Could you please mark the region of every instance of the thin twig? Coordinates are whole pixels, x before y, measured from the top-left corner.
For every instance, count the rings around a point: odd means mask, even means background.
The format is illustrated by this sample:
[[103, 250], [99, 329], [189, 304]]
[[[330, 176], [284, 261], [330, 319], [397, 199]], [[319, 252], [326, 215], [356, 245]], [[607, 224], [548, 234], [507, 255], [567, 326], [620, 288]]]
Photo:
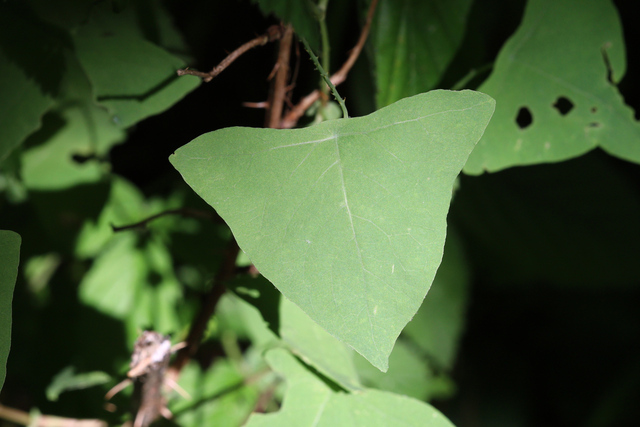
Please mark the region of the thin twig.
[[242, 105], [244, 107], [258, 109], [267, 109], [268, 105], [266, 101], [256, 102], [252, 102], [246, 101], [248, 102], [243, 102]]
[[305, 38], [300, 38], [305, 48], [315, 65], [317, 69], [320, 73], [322, 78], [329, 87], [342, 110], [344, 118], [348, 118], [348, 112], [345, 103], [343, 99], [339, 94], [335, 86], [331, 81], [327, 73], [320, 63], [317, 57], [312, 50]]
[[33, 417], [28, 413], [20, 410], [0, 405], [0, 418], [19, 425], [39, 427], [107, 427], [108, 424], [104, 421], [96, 419], [78, 419], [44, 415]]
[[161, 217], [169, 215], [180, 215], [184, 217], [191, 217], [201, 219], [213, 220], [215, 217], [212, 213], [196, 209], [188, 208], [178, 208], [176, 209], [172, 209], [161, 212], [136, 223], [120, 226], [111, 225], [113, 232], [119, 232], [125, 230], [131, 229], [144, 228], [150, 222]]
[[218, 302], [224, 293], [225, 289], [224, 283], [234, 277], [236, 260], [239, 252], [239, 248], [233, 237], [229, 242], [222, 266], [215, 278], [213, 287], [210, 292], [206, 295], [199, 313], [193, 323], [186, 339], [186, 346], [179, 351], [174, 361], [167, 372], [167, 377], [172, 381], [177, 382], [180, 372], [197, 350], [204, 334], [209, 320], [215, 311]]
[[283, 28], [279, 25], [273, 25], [267, 29], [266, 33], [255, 38], [241, 46], [232, 52], [208, 73], [186, 68], [177, 70], [178, 76], [189, 75], [199, 76], [205, 82], [209, 82], [215, 77], [223, 71], [240, 56], [252, 48], [264, 45], [269, 42], [277, 40], [281, 38], [283, 34]]
[[[361, 52], [368, 36], [378, 0], [372, 0], [368, 12], [365, 24], [363, 28], [356, 46], [352, 49], [347, 60], [339, 70], [331, 76], [330, 80], [336, 86], [342, 83], [346, 78], [348, 73], [355, 63]], [[315, 90], [305, 97], [292, 109], [284, 117], [280, 124], [280, 128], [288, 129], [294, 127], [300, 118], [321, 96], [319, 90]]]

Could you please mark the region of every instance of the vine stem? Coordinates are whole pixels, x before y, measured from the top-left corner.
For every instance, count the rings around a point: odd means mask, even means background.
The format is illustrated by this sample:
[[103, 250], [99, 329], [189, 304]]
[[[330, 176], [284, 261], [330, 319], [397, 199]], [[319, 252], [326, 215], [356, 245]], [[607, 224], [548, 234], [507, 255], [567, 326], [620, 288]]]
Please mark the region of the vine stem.
[[[348, 73], [355, 63], [361, 52], [368, 36], [378, 0], [372, 0], [368, 10], [367, 17], [356, 46], [352, 49], [347, 60], [339, 70], [331, 76], [330, 80], [336, 86], [342, 83], [347, 78]], [[321, 95], [319, 90], [315, 90], [305, 97], [285, 115], [280, 124], [280, 128], [291, 128], [295, 126], [300, 117], [302, 117], [308, 108], [319, 99]]]
[[214, 280], [213, 288], [205, 297], [199, 312], [191, 326], [189, 333], [185, 341], [185, 347], [179, 350], [175, 359], [169, 368], [166, 375], [171, 381], [178, 382], [178, 378], [182, 369], [196, 352], [199, 346], [207, 326], [209, 320], [214, 313], [220, 299], [227, 289], [223, 284], [234, 277], [236, 261], [239, 252], [239, 248], [233, 236], [228, 244], [222, 265]]
[[142, 220], [136, 223], [119, 226], [111, 225], [113, 231], [118, 232], [131, 229], [144, 228], [149, 223], [156, 219], [169, 215], [180, 215], [184, 217], [191, 217], [201, 219], [213, 220], [215, 216], [209, 212], [196, 209], [188, 208], [183, 207], [183, 208], [172, 209], [163, 211]]
[[[319, 20], [319, 24], [322, 43], [322, 51], [321, 55], [322, 61], [322, 65], [325, 70], [330, 70], [330, 46], [328, 30], [326, 22], [326, 12], [328, 5], [329, 0], [319, 0], [317, 7], [320, 13]], [[322, 87], [324, 95], [327, 95], [327, 91], [328, 87], [323, 85]]]
[[317, 57], [312, 50], [305, 38], [300, 38], [304, 46], [322, 77], [331, 90], [335, 98], [339, 104], [342, 110], [344, 118], [348, 118], [348, 112], [344, 101], [338, 92], [327, 73], [320, 63]]

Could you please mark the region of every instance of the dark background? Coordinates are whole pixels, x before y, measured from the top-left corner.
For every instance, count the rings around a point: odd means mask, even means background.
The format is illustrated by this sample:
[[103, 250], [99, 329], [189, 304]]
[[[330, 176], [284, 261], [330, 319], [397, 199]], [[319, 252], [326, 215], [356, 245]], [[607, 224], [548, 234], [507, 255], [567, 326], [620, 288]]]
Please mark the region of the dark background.
[[[515, 168], [479, 177], [462, 176], [450, 211], [449, 224], [459, 230], [467, 244], [467, 254], [474, 271], [466, 329], [453, 375], [459, 391], [452, 400], [434, 402], [457, 426], [616, 426], [637, 425], [640, 411], [640, 167], [608, 156], [598, 149], [585, 156], [557, 164]], [[203, 133], [229, 126], [262, 126], [264, 112], [241, 106], [244, 101], [258, 102], [267, 99], [268, 77], [276, 55], [273, 44], [248, 52], [209, 84], [203, 84], [167, 112], [140, 122], [131, 129], [129, 141], [115, 147], [109, 155], [114, 171], [135, 183], [147, 196], [168, 194], [183, 181], [167, 160], [173, 151]], [[264, 32], [269, 25], [279, 22], [273, 17], [264, 17], [256, 6], [248, 1], [172, 0], [166, 3], [190, 48], [191, 68], [209, 70], [237, 46]], [[471, 69], [492, 62], [503, 44], [519, 25], [525, 1], [478, 0], [474, 3], [464, 43], [439, 86], [447, 89]], [[628, 67], [619, 89], [629, 105], [640, 112], [637, 1], [617, 1], [627, 44]], [[332, 1], [328, 12], [333, 66], [340, 65], [359, 35], [359, 27], [345, 24], [360, 21], [356, 2]], [[370, 62], [363, 56], [340, 89], [354, 117], [374, 111]], [[53, 342], [25, 343], [39, 331], [19, 330], [21, 324], [32, 325], [37, 322], [20, 322], [21, 309], [25, 307], [20, 290], [16, 289], [14, 334], [16, 346], [33, 347], [33, 364], [40, 357], [64, 358], [73, 353], [73, 348], [49, 357], [42, 349], [51, 348]], [[318, 82], [312, 66], [303, 52], [299, 57], [300, 73], [292, 102], [312, 89]], [[56, 312], [54, 308], [42, 313], [43, 319], [56, 319], [60, 328], [69, 327], [60, 319], [72, 319], [68, 313]], [[21, 384], [8, 368], [7, 386], [25, 391], [34, 384]], [[87, 346], [93, 342], [121, 342], [114, 327], [114, 337], [88, 337]], [[73, 288], [54, 297], [60, 299], [75, 298]], [[82, 197], [81, 190], [68, 196], [75, 201]], [[485, 75], [471, 82], [473, 88], [480, 84]], [[11, 360], [8, 365], [28, 362]]]

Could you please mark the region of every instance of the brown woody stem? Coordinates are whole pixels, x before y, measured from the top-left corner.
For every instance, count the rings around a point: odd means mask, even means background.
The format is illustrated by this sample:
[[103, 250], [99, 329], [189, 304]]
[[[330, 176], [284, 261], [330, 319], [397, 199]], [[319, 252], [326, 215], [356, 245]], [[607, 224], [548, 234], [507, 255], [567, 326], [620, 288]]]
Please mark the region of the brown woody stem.
[[[361, 32], [359, 39], [356, 45], [351, 51], [347, 60], [337, 72], [331, 76], [330, 80], [336, 86], [345, 81], [348, 73], [355, 63], [361, 52], [368, 36], [378, 0], [372, 0], [368, 11], [366, 21]], [[315, 90], [305, 97], [285, 115], [280, 124], [280, 128], [291, 128], [295, 126], [300, 118], [321, 96], [321, 91]]]
[[195, 218], [212, 220], [216, 217], [209, 212], [188, 208], [178, 208], [176, 209], [170, 209], [151, 216], [139, 222], [122, 226], [111, 225], [113, 231], [118, 232], [131, 229], [143, 228], [152, 221], [161, 217], [169, 215], [180, 215], [184, 217], [191, 217]]
[[227, 68], [232, 63], [243, 54], [249, 50], [256, 47], [261, 46], [273, 41], [278, 40], [283, 36], [283, 28], [279, 25], [273, 25], [267, 29], [266, 33], [255, 38], [244, 44], [232, 52], [208, 73], [189, 69], [189, 68], [177, 70], [178, 76], [189, 75], [193, 75], [201, 78], [205, 82], [209, 82]]

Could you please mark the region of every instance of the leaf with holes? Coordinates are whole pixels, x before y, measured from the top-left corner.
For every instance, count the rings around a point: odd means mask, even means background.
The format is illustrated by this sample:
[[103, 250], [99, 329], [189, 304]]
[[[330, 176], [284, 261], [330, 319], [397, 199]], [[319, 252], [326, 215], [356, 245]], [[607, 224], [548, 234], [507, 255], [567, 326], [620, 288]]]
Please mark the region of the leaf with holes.
[[464, 169], [466, 173], [477, 174], [483, 171], [494, 171], [513, 166], [565, 160], [582, 154], [597, 146], [623, 159], [640, 162], [640, 127], [634, 119], [632, 110], [625, 105], [614, 83], [621, 79], [625, 71], [625, 56], [621, 25], [614, 6], [609, 0], [577, 0], [556, 2], [543, 0], [532, 0], [527, 3], [524, 19], [518, 30], [505, 45], [499, 55], [492, 76], [478, 89], [496, 98], [497, 104], [495, 115]]
[[170, 160], [191, 187], [225, 219], [241, 247], [264, 276], [328, 332], [350, 345], [381, 370], [386, 370], [388, 356], [398, 335], [420, 306], [441, 260], [453, 183], [492, 115], [495, 103], [489, 96], [475, 92], [435, 91], [402, 100], [365, 117], [328, 121], [309, 128], [292, 130], [229, 128], [203, 135], [177, 151]]

